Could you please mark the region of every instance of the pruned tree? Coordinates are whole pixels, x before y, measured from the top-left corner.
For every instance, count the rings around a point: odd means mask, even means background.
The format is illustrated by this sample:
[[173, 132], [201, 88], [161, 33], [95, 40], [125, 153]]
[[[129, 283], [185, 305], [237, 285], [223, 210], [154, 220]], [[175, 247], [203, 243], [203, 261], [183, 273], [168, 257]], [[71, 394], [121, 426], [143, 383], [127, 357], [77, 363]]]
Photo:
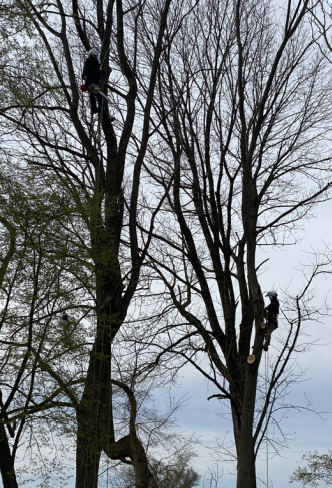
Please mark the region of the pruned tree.
[[309, 306], [309, 287], [315, 276], [330, 269], [330, 255], [314, 262], [303, 287], [295, 296], [283, 296], [287, 334], [278, 346], [278, 352], [268, 379], [267, 390], [260, 391], [260, 366], [266, 325], [264, 321], [264, 298], [259, 275], [262, 260], [260, 250], [297, 242], [296, 231], [303, 220], [311, 217], [314, 206], [329, 198], [332, 180], [330, 171], [331, 153], [329, 145], [331, 113], [330, 67], [326, 60], [317, 30], [313, 34], [310, 25], [314, 5], [307, 0], [283, 2], [281, 6], [267, 1], [207, 1], [192, 4], [192, 10], [178, 28], [167, 29], [166, 46], [158, 71], [158, 93], [152, 105], [156, 144], [149, 145], [149, 159], [145, 165], [158, 199], [167, 196], [155, 224], [153, 243], [148, 252], [151, 267], [159, 284], [155, 297], [159, 302], [158, 310], [168, 312], [163, 321], [160, 316], [149, 320], [145, 342], [154, 323], [157, 328], [150, 335], [151, 345], [160, 352], [155, 355], [155, 364], [169, 363], [177, 356], [190, 363], [218, 389], [216, 397], [230, 404], [237, 461], [237, 488], [256, 487], [256, 460], [269, 421], [273, 419], [273, 405], [278, 399], [278, 388], [286, 390], [287, 376], [304, 320], [314, 319], [316, 310]]

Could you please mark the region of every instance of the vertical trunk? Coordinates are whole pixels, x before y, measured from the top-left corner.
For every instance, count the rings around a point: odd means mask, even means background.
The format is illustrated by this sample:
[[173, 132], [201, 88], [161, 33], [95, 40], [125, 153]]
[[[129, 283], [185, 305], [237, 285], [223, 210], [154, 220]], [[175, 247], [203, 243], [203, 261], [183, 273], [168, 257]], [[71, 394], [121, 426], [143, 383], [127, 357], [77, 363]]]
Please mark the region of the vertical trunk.
[[77, 414], [77, 422], [78, 426], [77, 437], [76, 474], [76, 488], [96, 488], [98, 484], [98, 475], [101, 450], [99, 438], [98, 417], [98, 390], [98, 383], [95, 372], [97, 371], [97, 361], [95, 360], [90, 362], [90, 366], [88, 372], [84, 391]]
[[[95, 361], [92, 367], [93, 373], [88, 373], [87, 382], [77, 416], [78, 429], [77, 436], [76, 479], [76, 488], [97, 488], [98, 484], [98, 475], [101, 453], [103, 449], [114, 442], [113, 427], [113, 422], [111, 408], [111, 394], [110, 389], [105, 380], [109, 375], [104, 373], [110, 368], [110, 364], [101, 366], [99, 361]], [[99, 376], [99, 371], [103, 370], [101, 373], [101, 382]]]
[[245, 410], [241, 418], [241, 423], [238, 422], [238, 417], [234, 413], [234, 409], [232, 409], [234, 435], [237, 454], [237, 483], [236, 488], [256, 488], [256, 472], [255, 465], [254, 444], [252, 432], [252, 419]]
[[96, 424], [98, 420], [96, 413], [96, 402], [91, 399], [91, 395], [87, 394], [87, 388], [86, 386], [82, 399], [79, 411], [77, 417], [78, 428], [77, 437], [76, 466], [76, 488], [96, 488], [98, 485], [98, 475], [101, 452], [100, 444], [98, 441], [98, 430]]
[[241, 446], [240, 453], [238, 456], [237, 481], [236, 488], [256, 488], [256, 479], [255, 460], [253, 443], [252, 435], [247, 437], [242, 437], [241, 442]]
[[[245, 393], [241, 418], [241, 422], [240, 445], [238, 451], [238, 463], [237, 488], [256, 488], [256, 480], [255, 461], [254, 448], [253, 431], [255, 396], [256, 389], [254, 384], [255, 382], [254, 373], [250, 370], [249, 372], [246, 383]], [[250, 369], [252, 365], [247, 367]]]
[[83, 443], [78, 442], [77, 446], [76, 475], [76, 479], [75, 488], [97, 488], [98, 484], [98, 476], [99, 466], [101, 451], [97, 452], [93, 459], [91, 456], [89, 459], [89, 454], [86, 448]]
[[93, 198], [90, 203], [91, 233], [91, 247], [95, 270], [97, 328], [95, 342], [91, 352], [84, 390], [77, 413], [78, 430], [77, 435], [76, 488], [97, 488], [99, 465], [102, 450], [108, 450], [110, 445], [114, 443], [114, 434], [112, 414], [111, 383], [111, 343], [116, 331], [120, 326], [118, 316], [121, 300], [121, 275], [118, 256], [118, 245], [121, 226], [117, 221], [119, 213], [116, 209], [116, 199], [106, 194], [107, 219], [103, 219], [102, 200], [104, 189], [100, 189], [103, 178], [103, 169], [101, 165], [96, 168], [97, 187]]
[[77, 413], [77, 422], [78, 426], [77, 439], [76, 478], [76, 488], [97, 488], [98, 484], [98, 475], [101, 452], [109, 444], [114, 443], [114, 435], [112, 415], [110, 376], [111, 367], [110, 346], [111, 342], [110, 333], [110, 319], [109, 314], [104, 312], [98, 320], [97, 335], [95, 343], [92, 351], [83, 394]]
[[256, 393], [258, 368], [258, 361], [255, 361], [252, 365], [246, 364], [245, 382], [242, 405], [240, 414], [232, 407], [233, 424], [234, 428], [234, 434], [236, 445], [238, 463], [237, 466], [237, 488], [256, 488], [256, 481], [255, 458], [253, 432]]
[[8, 441], [8, 437], [7, 437], [4, 424], [0, 421], [0, 469], [2, 477], [3, 484], [3, 488], [18, 488], [14, 466], [14, 462], [12, 458]]

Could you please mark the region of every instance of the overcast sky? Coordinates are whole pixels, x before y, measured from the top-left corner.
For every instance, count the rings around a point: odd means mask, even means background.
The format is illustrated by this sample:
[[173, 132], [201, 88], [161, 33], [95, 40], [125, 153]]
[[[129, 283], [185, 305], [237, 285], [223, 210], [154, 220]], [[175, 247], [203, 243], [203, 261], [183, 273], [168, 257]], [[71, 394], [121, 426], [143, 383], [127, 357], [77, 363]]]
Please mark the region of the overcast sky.
[[[288, 484], [290, 476], [299, 464], [301, 456], [308, 451], [326, 453], [331, 448], [332, 422], [332, 402], [331, 377], [332, 335], [331, 318], [324, 318], [324, 324], [308, 323], [306, 330], [312, 340], [321, 338], [319, 346], [315, 346], [313, 350], [298, 357], [300, 367], [307, 372], [307, 380], [297, 385], [286, 401], [295, 405], [307, 405], [306, 397], [313, 402], [311, 408], [324, 413], [320, 416], [307, 411], [291, 411], [282, 422], [283, 431], [289, 435], [288, 448], [281, 451], [281, 456], [276, 456], [269, 460], [269, 487], [282, 488], [288, 486], [298, 488], [302, 486], [298, 483]], [[181, 411], [177, 413], [178, 425], [189, 434], [194, 432], [203, 444], [213, 448], [216, 444], [216, 439], [222, 440], [226, 437], [225, 445], [231, 446], [232, 436], [232, 423], [216, 415], [223, 410], [217, 399], [207, 401], [207, 396], [217, 392], [189, 365], [183, 373], [180, 386], [172, 391], [175, 399], [187, 394], [189, 398]], [[305, 263], [308, 257], [305, 253], [313, 248], [324, 250], [324, 244], [332, 244], [332, 230], [331, 226], [332, 202], [321, 204], [316, 211], [317, 217], [305, 224], [305, 230], [302, 234], [302, 242], [293, 247], [286, 247], [281, 250], [269, 250], [267, 255], [270, 259], [265, 272], [260, 281], [264, 291], [274, 288], [278, 291], [282, 306], [282, 289], [291, 284], [292, 290], [300, 290], [302, 281], [299, 262]], [[196, 449], [198, 456], [194, 463], [194, 467], [202, 476], [208, 467], [212, 467], [211, 451], [198, 445]], [[316, 281], [316, 296], [315, 303], [321, 303], [332, 287], [332, 276], [327, 276]], [[235, 488], [236, 478], [227, 472], [232, 471], [232, 466], [219, 464], [224, 468], [224, 476], [220, 480], [217, 488]], [[264, 482], [258, 482], [258, 488], [266, 486], [266, 462], [264, 445], [262, 455], [264, 459], [258, 462], [257, 476], [262, 478]], [[285, 327], [281, 319], [280, 328], [273, 334], [279, 335]], [[271, 362], [275, 353], [272, 342], [269, 352]], [[264, 358], [261, 367], [264, 372]], [[319, 487], [327, 486], [322, 482]], [[160, 404], [164, 399], [160, 398]]]
[[[269, 458], [269, 487], [282, 488], [288, 487], [299, 488], [303, 485], [296, 483], [289, 485], [289, 477], [298, 466], [301, 456], [307, 452], [317, 450], [319, 454], [326, 453], [331, 446], [332, 418], [332, 399], [331, 378], [332, 334], [331, 319], [325, 317], [324, 324], [308, 323], [306, 330], [312, 340], [320, 339], [320, 345], [314, 347], [312, 351], [298, 357], [299, 366], [307, 372], [307, 380], [295, 386], [294, 390], [286, 401], [295, 405], [306, 405], [308, 399], [314, 403], [311, 408], [324, 413], [320, 416], [304, 410], [300, 412], [295, 410], [287, 414], [282, 423], [283, 432], [289, 435], [288, 447], [280, 451], [280, 455]], [[175, 400], [187, 395], [186, 405], [176, 415], [179, 428], [188, 435], [194, 434], [201, 442], [194, 447], [198, 455], [192, 467], [203, 476], [214, 465], [212, 454], [218, 440], [228, 447], [232, 446], [232, 425], [230, 421], [217, 415], [225, 410], [216, 398], [207, 402], [207, 397], [218, 392], [205, 379], [188, 365], [182, 372], [178, 387], [173, 389], [171, 393]], [[332, 244], [332, 230], [331, 225], [332, 201], [316, 208], [317, 217], [306, 224], [302, 242], [293, 247], [286, 247], [281, 250], [269, 249], [266, 255], [269, 259], [266, 270], [259, 280], [264, 292], [272, 288], [277, 289], [282, 306], [282, 289], [291, 284], [292, 290], [300, 290], [302, 281], [299, 262], [305, 263], [308, 258], [305, 251], [310, 251], [312, 247], [323, 250], [326, 244]], [[219, 463], [219, 470], [224, 473], [218, 484], [218, 488], [236, 488], [235, 470], [231, 464]], [[316, 303], [323, 303], [324, 298], [332, 287], [332, 276], [328, 276], [316, 282]], [[266, 449], [264, 445], [257, 467], [258, 488], [266, 487]], [[280, 319], [279, 329], [273, 334], [269, 355], [270, 363], [275, 355], [274, 343], [278, 334], [282, 334], [286, 326]], [[156, 407], [163, 409], [168, 395], [161, 393], [154, 398]], [[74, 488], [73, 478], [67, 488]], [[260, 366], [264, 374], [264, 357]], [[28, 484], [28, 488], [32, 488], [37, 485]], [[324, 482], [319, 487], [326, 486]]]

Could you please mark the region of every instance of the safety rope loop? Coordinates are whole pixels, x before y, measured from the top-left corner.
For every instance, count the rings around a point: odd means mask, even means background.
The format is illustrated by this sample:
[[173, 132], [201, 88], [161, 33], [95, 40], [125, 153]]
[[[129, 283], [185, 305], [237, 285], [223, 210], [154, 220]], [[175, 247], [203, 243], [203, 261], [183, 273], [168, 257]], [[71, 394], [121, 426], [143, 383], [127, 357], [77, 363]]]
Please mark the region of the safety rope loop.
[[267, 351], [265, 358], [265, 389], [266, 401], [265, 399], [266, 405], [266, 422], [265, 426], [266, 448], [266, 484], [267, 488], [268, 488], [269, 484], [269, 468], [268, 447], [268, 395], [268, 381], [269, 359], [269, 352]]
[[110, 383], [109, 387], [110, 393], [109, 403], [108, 422], [108, 441], [107, 445], [108, 449], [107, 458], [107, 488], [108, 488], [109, 484], [109, 463], [110, 441], [110, 432], [111, 422], [112, 408], [111, 410], [112, 402], [112, 369], [111, 371], [112, 365], [112, 319], [111, 302], [110, 305], [110, 332], [109, 330], [110, 336], [110, 348], [109, 352], [110, 356]]
[[[89, 465], [93, 464], [95, 471], [94, 476], [96, 485], [97, 484], [99, 463], [98, 462], [99, 453], [98, 444], [100, 425], [99, 415], [100, 417], [101, 389], [102, 363], [104, 360], [104, 340], [105, 328], [103, 323], [102, 326], [103, 330], [102, 335], [101, 353], [97, 351], [98, 347], [97, 345], [98, 340], [95, 341], [95, 345], [92, 352], [94, 361], [93, 370], [92, 392], [88, 395], [92, 404], [91, 406], [95, 412], [94, 426], [95, 432], [94, 439], [90, 438], [88, 444], [86, 447], [87, 452], [85, 462], [85, 468], [83, 484], [83, 488], [91, 488], [87, 481], [88, 464]], [[96, 240], [94, 244], [96, 246], [98, 238], [98, 206], [100, 182], [101, 156], [100, 156], [96, 170], [96, 181], [95, 194], [97, 198], [92, 200], [93, 204], [97, 207], [92, 209], [95, 222], [94, 231]], [[97, 310], [96, 321], [96, 329], [95, 333], [97, 338], [98, 333], [100, 318]], [[99, 378], [97, 379], [98, 372], [97, 369], [97, 363], [99, 360]]]

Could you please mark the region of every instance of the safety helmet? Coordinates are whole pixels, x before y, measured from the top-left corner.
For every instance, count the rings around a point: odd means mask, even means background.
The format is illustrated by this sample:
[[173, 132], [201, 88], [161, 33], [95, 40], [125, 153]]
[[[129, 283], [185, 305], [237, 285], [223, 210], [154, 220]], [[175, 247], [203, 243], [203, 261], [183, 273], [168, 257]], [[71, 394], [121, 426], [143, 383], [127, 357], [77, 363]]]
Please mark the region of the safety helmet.
[[276, 291], [272, 290], [270, 291], [265, 295], [271, 299], [273, 298], [277, 298], [277, 296], [278, 296]]
[[95, 48], [93, 48], [87, 53], [91, 56], [98, 57], [99, 55], [99, 51], [98, 49], [94, 47]]

